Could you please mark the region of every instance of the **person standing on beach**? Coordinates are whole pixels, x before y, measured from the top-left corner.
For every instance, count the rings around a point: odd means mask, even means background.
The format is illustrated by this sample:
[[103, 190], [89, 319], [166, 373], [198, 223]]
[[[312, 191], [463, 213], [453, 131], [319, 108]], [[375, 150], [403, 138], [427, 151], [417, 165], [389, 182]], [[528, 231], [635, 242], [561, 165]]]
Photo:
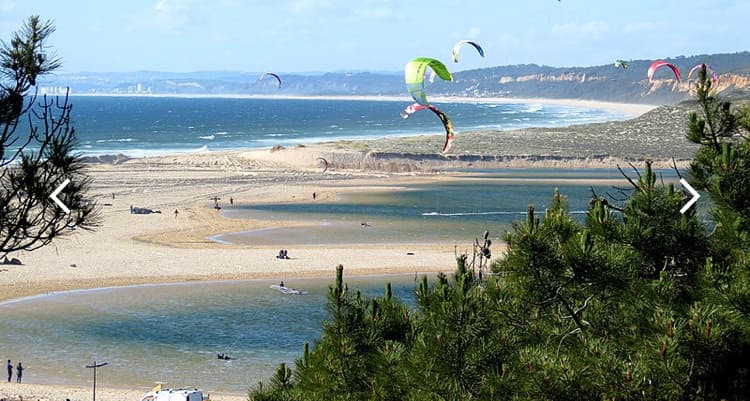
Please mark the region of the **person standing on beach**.
[[11, 360], [8, 360], [7, 365], [8, 378], [8, 382], [11, 382], [13, 367]]
[[22, 379], [22, 376], [24, 368], [21, 362], [19, 362], [16, 368], [17, 380], [18, 383], [21, 383]]
[[233, 197], [230, 197], [230, 205], [233, 205]]

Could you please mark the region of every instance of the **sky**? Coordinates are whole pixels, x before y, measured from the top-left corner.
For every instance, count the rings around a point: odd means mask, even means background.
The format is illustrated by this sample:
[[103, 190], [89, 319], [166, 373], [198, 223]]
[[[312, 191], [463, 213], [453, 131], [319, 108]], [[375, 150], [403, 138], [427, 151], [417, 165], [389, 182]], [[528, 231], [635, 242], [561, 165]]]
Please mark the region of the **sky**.
[[459, 64], [448, 67], [458, 70], [504, 65], [533, 63], [563, 67], [609, 64], [618, 59], [655, 59], [683, 55], [748, 51], [750, 0], [497, 0], [493, 1], [453, 0], [410, 1], [406, 0], [109, 0], [94, 1], [30, 0], [0, 0], [0, 38], [6, 40], [31, 14], [54, 21], [56, 31], [48, 44], [63, 61], [62, 72], [197, 71], [297, 72], [356, 71], [401, 71], [406, 62], [415, 57], [434, 57], [451, 64], [451, 48], [460, 39], [472, 39], [481, 44], [487, 54], [484, 59], [467, 47], [462, 50]]

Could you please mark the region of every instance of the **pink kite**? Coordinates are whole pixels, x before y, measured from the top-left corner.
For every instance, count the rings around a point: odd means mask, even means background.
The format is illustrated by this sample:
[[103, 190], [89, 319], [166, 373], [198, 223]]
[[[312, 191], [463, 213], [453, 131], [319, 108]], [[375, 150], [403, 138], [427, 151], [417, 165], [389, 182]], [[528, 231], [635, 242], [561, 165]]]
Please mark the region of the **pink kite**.
[[436, 107], [431, 105], [429, 106], [425, 106], [418, 103], [413, 103], [401, 112], [401, 117], [405, 119], [417, 112], [424, 109], [429, 109], [439, 117], [443, 125], [446, 132], [446, 140], [441, 153], [447, 153], [451, 147], [455, 136], [452, 124], [447, 115], [446, 115]]
[[650, 66], [648, 70], [647, 75], [649, 82], [653, 82], [653, 76], [656, 70], [664, 66], [669, 67], [673, 72], [678, 82], [681, 80], [681, 75], [679, 70], [674, 64], [661, 60], [657, 60]]

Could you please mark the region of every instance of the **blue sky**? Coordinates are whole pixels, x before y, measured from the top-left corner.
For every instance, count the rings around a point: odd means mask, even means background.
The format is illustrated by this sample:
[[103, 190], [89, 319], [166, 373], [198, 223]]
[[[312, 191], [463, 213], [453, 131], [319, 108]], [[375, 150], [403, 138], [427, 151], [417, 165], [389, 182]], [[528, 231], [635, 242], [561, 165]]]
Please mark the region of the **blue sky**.
[[62, 58], [65, 72], [150, 70], [184, 72], [204, 70], [265, 71], [291, 72], [308, 71], [373, 70], [400, 71], [409, 59], [419, 56], [435, 57], [449, 63], [452, 44], [461, 39], [475, 39], [485, 47], [486, 58], [482, 59], [469, 48], [463, 50], [460, 64], [450, 68], [456, 70], [499, 65], [533, 63], [557, 66], [580, 66], [610, 63], [617, 59], [652, 59], [681, 55], [748, 51], [750, 1], [694, 0], [498, 0], [494, 1], [326, 0], [134, 0], [124, 1], [0, 0], [0, 37], [6, 39], [29, 15], [37, 14], [56, 23], [57, 30], [50, 44]]

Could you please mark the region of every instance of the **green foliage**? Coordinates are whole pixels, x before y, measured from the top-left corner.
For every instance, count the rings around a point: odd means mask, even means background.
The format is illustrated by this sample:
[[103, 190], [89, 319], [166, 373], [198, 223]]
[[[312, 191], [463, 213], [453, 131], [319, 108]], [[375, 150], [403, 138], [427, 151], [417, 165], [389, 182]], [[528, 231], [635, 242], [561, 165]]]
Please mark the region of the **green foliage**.
[[503, 374], [507, 348], [504, 344], [508, 340], [498, 328], [489, 305], [492, 301], [471, 271], [466, 268], [465, 258], [459, 258], [457, 271], [451, 281], [444, 275], [438, 276], [437, 284], [431, 288], [424, 284], [419, 287], [419, 313], [415, 323], [416, 338], [410, 352], [407, 374], [411, 393], [418, 399], [462, 400], [481, 399], [493, 399], [504, 393], [507, 386]]
[[698, 74], [698, 78], [695, 85], [696, 96], [700, 110], [690, 114], [687, 135], [689, 141], [719, 150], [721, 143], [736, 136], [739, 122], [739, 117], [732, 111], [730, 102], [717, 100], [713, 95], [712, 90], [713, 82], [707, 72], [707, 68], [704, 63]]
[[368, 300], [347, 291], [340, 266], [329, 296], [330, 318], [318, 343], [297, 362], [293, 383], [283, 366], [268, 387], [258, 386], [250, 393], [253, 400], [662, 400], [750, 400], [750, 190], [750, 146], [741, 134], [750, 124], [748, 108], [737, 109], [710, 96], [711, 84], [703, 70], [696, 91], [701, 114], [692, 116], [687, 137], [701, 145], [690, 167], [690, 183], [706, 191], [713, 201], [710, 215], [714, 223], [708, 227], [692, 208], [683, 215], [679, 210], [691, 195], [659, 181], [649, 162], [631, 178], [626, 176], [631, 188], [622, 204], [613, 204], [602, 198], [592, 199], [585, 222], [579, 222], [570, 215], [565, 197], [556, 190], [550, 207], [541, 215], [531, 205], [524, 220], [515, 223], [505, 238], [507, 246], [505, 256], [492, 262], [491, 270], [505, 274], [482, 281], [476, 277], [466, 255], [457, 258], [457, 270], [451, 278], [441, 273], [432, 285], [424, 276], [416, 285], [417, 310], [410, 311], [392, 297], [388, 288], [384, 297]]

